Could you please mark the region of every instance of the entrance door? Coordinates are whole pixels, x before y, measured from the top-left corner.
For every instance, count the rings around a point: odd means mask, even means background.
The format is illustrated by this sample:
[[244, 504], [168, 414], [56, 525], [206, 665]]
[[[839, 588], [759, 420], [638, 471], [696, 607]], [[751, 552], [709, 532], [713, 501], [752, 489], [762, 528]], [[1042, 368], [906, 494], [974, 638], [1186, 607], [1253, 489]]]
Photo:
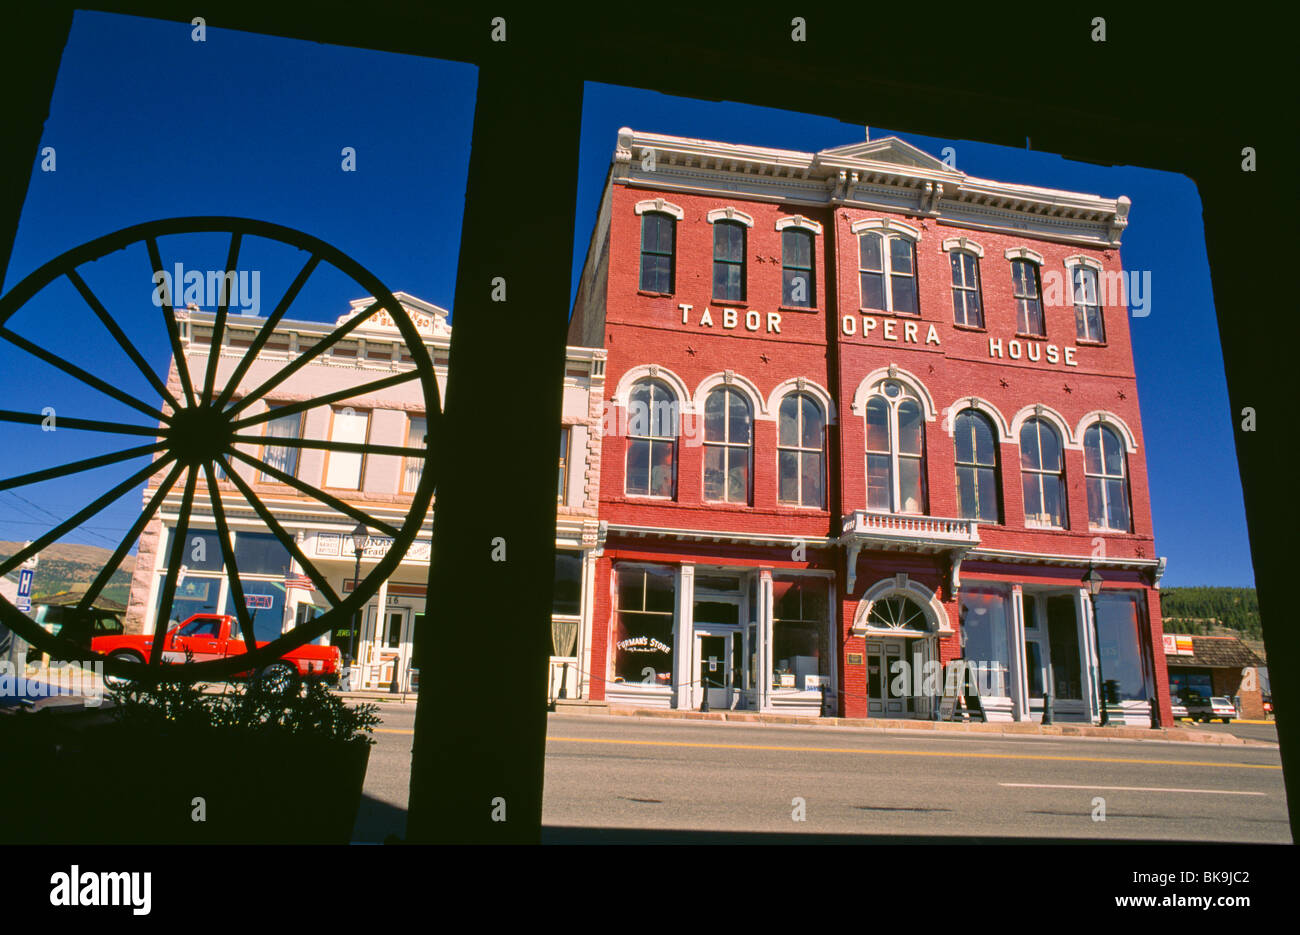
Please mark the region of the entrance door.
[[736, 669], [732, 664], [732, 640], [740, 640], [740, 633], [727, 632], [723, 633], [696, 633], [695, 638], [695, 656], [698, 660], [698, 683], [708, 690], [708, 708], [716, 710], [728, 710], [735, 706]]
[[404, 689], [411, 642], [410, 628], [411, 624], [409, 609], [400, 607], [388, 607], [382, 619], [382, 627], [376, 627], [375, 608], [372, 604], [367, 611], [366, 632], [370, 648], [365, 675], [367, 687], [384, 688], [391, 686], [396, 669], [399, 679], [399, 688]]
[[1081, 658], [1078, 635], [1079, 624], [1073, 596], [1068, 594], [1026, 594], [1023, 598], [1024, 611], [1026, 676], [1031, 718], [1037, 720], [1042, 719], [1045, 694], [1051, 693], [1054, 717], [1077, 719], [1085, 715]]
[[[913, 674], [911, 668], [914, 664], [913, 649], [920, 650], [920, 645], [911, 640], [870, 640], [866, 645], [867, 684], [868, 692], [868, 716], [910, 718], [918, 716], [918, 699], [913, 693], [913, 686], [923, 683], [923, 673]], [[923, 663], [925, 653], [919, 653]]]

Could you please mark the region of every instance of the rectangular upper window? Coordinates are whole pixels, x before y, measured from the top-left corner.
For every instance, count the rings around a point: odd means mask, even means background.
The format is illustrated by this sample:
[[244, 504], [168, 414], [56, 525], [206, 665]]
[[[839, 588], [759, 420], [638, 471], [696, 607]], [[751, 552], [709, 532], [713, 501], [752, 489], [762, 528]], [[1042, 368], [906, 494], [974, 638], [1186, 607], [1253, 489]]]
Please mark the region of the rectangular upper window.
[[714, 230], [713, 297], [717, 300], [743, 302], [746, 297], [745, 267], [746, 227], [740, 222], [719, 220], [713, 224]]
[[782, 253], [783, 281], [782, 304], [787, 307], [802, 308], [814, 308], [816, 304], [813, 239], [814, 235], [811, 231], [797, 228], [787, 228], [782, 233]]
[[950, 255], [952, 274], [952, 289], [955, 324], [973, 327], [984, 327], [980, 295], [978, 259], [974, 254], [954, 250]]
[[639, 288], [643, 291], [668, 294], [673, 292], [675, 240], [675, 220], [671, 215], [658, 212], [646, 212], [642, 217], [640, 282]]
[[[328, 449], [324, 486], [337, 488], [360, 489], [364, 466], [364, 455], [358, 451]], [[354, 445], [364, 445], [367, 440], [369, 425], [369, 412], [347, 408], [334, 410], [330, 432], [330, 441]]]
[[[421, 480], [424, 462], [424, 458], [413, 456], [404, 457], [402, 491], [410, 493], [415, 492]], [[407, 448], [419, 448], [425, 446], [427, 435], [427, 418], [422, 416], [409, 416], [406, 444]]]
[[1013, 292], [1017, 307], [1017, 333], [1045, 337], [1045, 330], [1037, 264], [1025, 259], [1014, 259], [1011, 264], [1013, 284]]
[[1072, 282], [1076, 322], [1077, 340], [1105, 342], [1103, 319], [1098, 294], [1096, 270], [1083, 266], [1074, 266], [1072, 274]]
[[914, 247], [911, 240], [897, 235], [883, 235], [876, 231], [868, 231], [859, 235], [861, 301], [863, 308], [884, 310], [909, 315], [919, 315], [916, 284]]
[[[301, 437], [302, 413], [293, 413], [267, 422], [264, 434], [266, 441], [263, 448], [262, 459], [267, 465], [296, 478], [299, 448], [290, 446], [274, 444], [274, 439], [297, 439]], [[261, 472], [261, 481], [279, 482], [277, 478], [267, 473]]]

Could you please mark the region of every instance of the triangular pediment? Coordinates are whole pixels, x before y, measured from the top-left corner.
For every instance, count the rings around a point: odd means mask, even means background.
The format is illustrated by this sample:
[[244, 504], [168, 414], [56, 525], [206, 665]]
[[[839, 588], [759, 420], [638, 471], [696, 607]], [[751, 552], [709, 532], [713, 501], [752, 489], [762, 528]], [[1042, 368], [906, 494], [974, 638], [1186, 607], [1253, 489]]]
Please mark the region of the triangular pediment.
[[876, 140], [870, 140], [827, 149], [818, 153], [818, 157], [844, 158], [938, 172], [950, 173], [955, 171], [930, 154], [896, 137], [887, 137]]

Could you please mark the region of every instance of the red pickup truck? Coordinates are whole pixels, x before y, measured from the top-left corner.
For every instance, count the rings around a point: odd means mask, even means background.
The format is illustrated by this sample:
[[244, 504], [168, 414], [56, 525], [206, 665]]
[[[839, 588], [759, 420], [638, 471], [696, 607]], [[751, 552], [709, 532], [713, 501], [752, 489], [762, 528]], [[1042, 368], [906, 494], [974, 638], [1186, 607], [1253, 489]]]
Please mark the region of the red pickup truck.
[[[167, 631], [164, 637], [162, 660], [167, 663], [206, 662], [246, 653], [246, 643], [232, 634], [234, 619], [231, 615], [196, 614]], [[338, 647], [306, 644], [289, 652], [257, 673], [254, 680], [259, 688], [276, 694], [296, 687], [303, 680], [336, 681], [343, 665], [341, 653]], [[91, 650], [110, 658], [133, 662], [146, 662], [154, 642], [152, 634], [118, 634], [91, 639]], [[123, 685], [126, 680], [106, 675], [105, 680], [111, 687]], [[248, 671], [235, 674], [231, 679], [251, 679], [255, 673]], [[257, 641], [257, 648], [267, 645], [267, 641]]]

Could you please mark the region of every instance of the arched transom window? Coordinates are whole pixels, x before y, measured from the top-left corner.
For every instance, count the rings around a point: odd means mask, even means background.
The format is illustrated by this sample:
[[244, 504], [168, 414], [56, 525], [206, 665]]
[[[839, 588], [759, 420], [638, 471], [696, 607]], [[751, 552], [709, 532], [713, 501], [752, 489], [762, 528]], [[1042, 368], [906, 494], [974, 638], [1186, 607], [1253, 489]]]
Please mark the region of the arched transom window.
[[1123, 444], [1118, 434], [1107, 425], [1096, 423], [1084, 432], [1084, 460], [1090, 523], [1092, 527], [1126, 532], [1130, 530], [1131, 520], [1126, 472], [1126, 457]]
[[925, 613], [915, 601], [902, 595], [893, 595], [877, 599], [873, 602], [867, 617], [866, 624], [869, 629], [880, 630], [925, 631], [929, 629]]
[[733, 387], [717, 387], [706, 396], [704, 411], [704, 496], [706, 500], [739, 503], [749, 503], [752, 454], [752, 409], [748, 399]]
[[923, 416], [921, 403], [910, 388], [896, 380], [887, 379], [876, 386], [866, 405], [867, 504], [870, 509], [909, 513], [923, 513], [926, 509]]

